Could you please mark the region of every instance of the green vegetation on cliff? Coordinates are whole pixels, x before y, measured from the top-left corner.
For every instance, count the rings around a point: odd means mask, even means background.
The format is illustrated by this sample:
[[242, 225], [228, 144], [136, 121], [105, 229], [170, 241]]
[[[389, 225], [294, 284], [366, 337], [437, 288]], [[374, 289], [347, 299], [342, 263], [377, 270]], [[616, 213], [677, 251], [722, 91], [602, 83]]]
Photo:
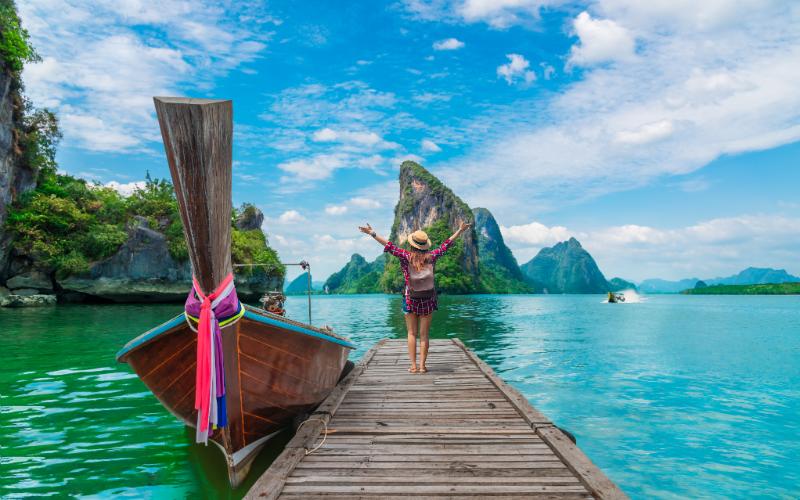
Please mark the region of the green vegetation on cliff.
[[[137, 218], [144, 219], [148, 227], [166, 235], [170, 254], [176, 261], [186, 262], [188, 255], [172, 184], [165, 180], [148, 180], [143, 188], [135, 190], [131, 196], [124, 197], [112, 189], [88, 183], [84, 180], [46, 170], [40, 172], [39, 183], [35, 189], [26, 193], [10, 207], [5, 229], [14, 236], [14, 248], [18, 254], [27, 256], [44, 269], [55, 271], [60, 278], [87, 271], [91, 262], [102, 260], [114, 254], [127, 238], [127, 227]], [[232, 225], [232, 258], [234, 263], [261, 264], [268, 269], [246, 268], [236, 273], [248, 275], [265, 272], [284, 276], [284, 270], [275, 251], [269, 247], [262, 230], [241, 231]], [[234, 211], [232, 221], [239, 213]]]
[[680, 292], [683, 294], [694, 295], [795, 295], [800, 294], [800, 283], [777, 283], [775, 284], [735, 285], [710, 285], [697, 287]]
[[473, 212], [475, 219], [475, 229], [478, 239], [478, 246], [480, 277], [481, 288], [487, 293], [528, 293], [532, 291], [532, 287], [525, 281], [517, 262], [510, 249], [506, 246], [498, 225], [490, 211], [484, 208], [475, 208]]
[[604, 293], [609, 291], [609, 285], [593, 258], [580, 244], [575, 238], [571, 238], [567, 241], [559, 243], [552, 247], [543, 249], [529, 262], [521, 266], [522, 272], [538, 292], [553, 293]]
[[326, 280], [325, 285], [330, 293], [347, 294], [379, 293], [381, 290], [379, 284], [386, 260], [385, 254], [382, 254], [371, 263], [367, 262], [365, 258], [359, 254], [353, 254], [350, 261], [339, 271], [333, 274]]

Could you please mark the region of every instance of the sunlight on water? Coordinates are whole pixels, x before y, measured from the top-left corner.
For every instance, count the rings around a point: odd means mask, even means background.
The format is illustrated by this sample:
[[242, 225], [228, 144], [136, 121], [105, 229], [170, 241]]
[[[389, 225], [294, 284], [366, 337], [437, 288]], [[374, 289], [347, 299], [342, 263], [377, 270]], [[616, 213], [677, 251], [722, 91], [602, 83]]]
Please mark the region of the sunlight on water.
[[[637, 307], [617, 307], [601, 303], [598, 296], [488, 296], [442, 297], [442, 310], [433, 318], [433, 338], [459, 337], [555, 422], [575, 434], [581, 448], [633, 498], [800, 497], [800, 297], [649, 296], [640, 300], [626, 291], [626, 303]], [[290, 437], [285, 432], [259, 458], [246, 485], [231, 493], [219, 451], [192, 444], [192, 434], [161, 406], [126, 365], [115, 363], [114, 353], [131, 338], [180, 312], [180, 305], [124, 306], [67, 306], [35, 310], [0, 309], [2, 363], [0, 367], [0, 495], [4, 498], [68, 496], [91, 498], [185, 498], [189, 497], [240, 498]], [[405, 337], [398, 296], [316, 297], [314, 303], [315, 324], [328, 324], [357, 344], [356, 359], [381, 337]], [[287, 306], [290, 317], [303, 320], [306, 314], [304, 297], [291, 297]]]

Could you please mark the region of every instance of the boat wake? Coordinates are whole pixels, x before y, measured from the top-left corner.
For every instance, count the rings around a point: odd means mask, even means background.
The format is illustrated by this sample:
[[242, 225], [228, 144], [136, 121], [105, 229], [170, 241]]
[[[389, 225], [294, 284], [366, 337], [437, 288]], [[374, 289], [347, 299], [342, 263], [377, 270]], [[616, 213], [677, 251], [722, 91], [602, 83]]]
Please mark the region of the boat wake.
[[[647, 298], [639, 294], [633, 289], [627, 289], [614, 293], [618, 295], [623, 295], [625, 300], [617, 302], [615, 303], [622, 304], [631, 304], [645, 302]], [[608, 299], [601, 301], [604, 303], [609, 303]]]

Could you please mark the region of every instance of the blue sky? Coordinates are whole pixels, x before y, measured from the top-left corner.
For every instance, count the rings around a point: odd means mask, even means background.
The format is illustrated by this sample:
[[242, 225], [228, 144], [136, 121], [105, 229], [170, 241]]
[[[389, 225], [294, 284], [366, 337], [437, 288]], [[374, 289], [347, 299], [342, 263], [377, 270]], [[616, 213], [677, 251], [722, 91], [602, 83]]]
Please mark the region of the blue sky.
[[634, 279], [726, 276], [750, 265], [781, 267], [800, 275], [800, 89], [800, 8], [787, 2], [711, 0], [707, 2], [602, 0], [587, 2], [512, 0], [458, 0], [373, 2], [145, 2], [32, 0], [19, 3], [21, 16], [44, 60], [24, 70], [27, 92], [35, 103], [57, 111], [65, 134], [58, 157], [62, 170], [128, 191], [149, 170], [153, 176], [169, 176], [150, 97], [164, 95], [232, 98], [235, 118], [234, 201], [256, 203], [266, 214], [264, 229], [284, 260], [310, 259], [319, 279], [340, 268], [354, 251], [373, 258], [381, 249], [354, 229], [365, 220], [387, 234], [398, 193], [397, 172], [402, 159], [416, 159], [442, 178], [469, 204], [491, 209], [520, 263], [528, 260], [542, 247], [575, 235], [594, 256], [606, 275]]

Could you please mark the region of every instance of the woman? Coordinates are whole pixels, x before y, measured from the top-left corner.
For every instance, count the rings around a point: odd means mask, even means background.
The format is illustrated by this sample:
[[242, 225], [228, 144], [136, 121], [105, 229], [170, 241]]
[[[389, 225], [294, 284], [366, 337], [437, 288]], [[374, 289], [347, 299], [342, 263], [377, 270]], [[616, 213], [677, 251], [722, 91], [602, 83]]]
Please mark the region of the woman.
[[[429, 332], [433, 311], [438, 309], [437, 297], [433, 283], [433, 271], [436, 260], [446, 253], [453, 241], [470, 228], [471, 224], [461, 222], [458, 230], [433, 251], [428, 252], [432, 244], [426, 233], [420, 230], [411, 234], [408, 239], [411, 251], [400, 248], [377, 234], [368, 223], [363, 227], [359, 226], [360, 231], [369, 235], [384, 246], [384, 252], [390, 253], [399, 259], [405, 282], [404, 295], [402, 305], [408, 333], [408, 352], [411, 365], [408, 371], [412, 373], [427, 373], [426, 365], [429, 343]], [[420, 337], [420, 364], [418, 370], [416, 364], [416, 341], [417, 331]]]

